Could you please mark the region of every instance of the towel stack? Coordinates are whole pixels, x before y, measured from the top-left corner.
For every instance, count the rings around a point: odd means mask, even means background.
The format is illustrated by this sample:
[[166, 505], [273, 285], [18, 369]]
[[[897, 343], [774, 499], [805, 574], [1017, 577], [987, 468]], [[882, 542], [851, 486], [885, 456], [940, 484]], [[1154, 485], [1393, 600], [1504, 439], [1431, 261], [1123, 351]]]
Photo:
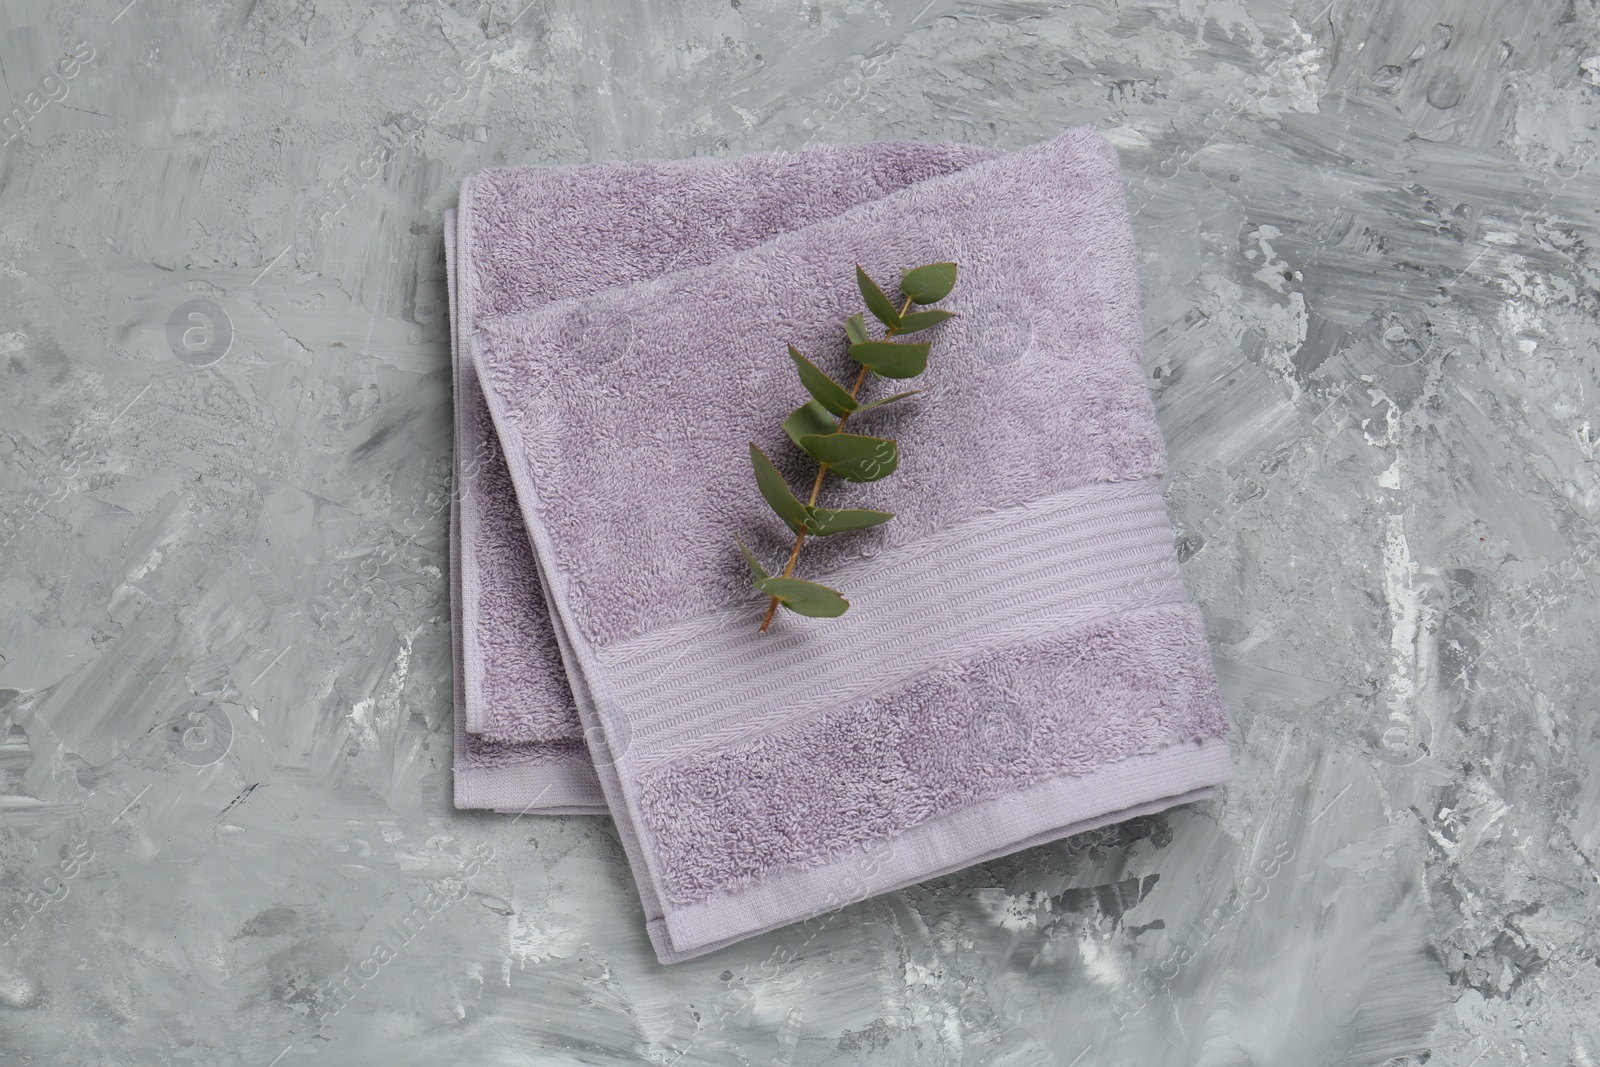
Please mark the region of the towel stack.
[[[1142, 376], [1136, 263], [1115, 152], [1089, 128], [1012, 153], [952, 144], [878, 143], [738, 158], [497, 169], [471, 176], [446, 221], [457, 416], [451, 571], [456, 644], [455, 794], [458, 807], [534, 813], [610, 813], [621, 832], [659, 959], [672, 963], [860, 899], [1069, 834], [1207, 797], [1231, 775], [1222, 706], [1199, 613], [1184, 592], [1159, 484], [1166, 453]], [[853, 607], [835, 620], [780, 613], [767, 634], [734, 532], [769, 562], [784, 560], [793, 537], [757, 494], [747, 458], [753, 440], [799, 485], [808, 464], [779, 426], [804, 397], [785, 349], [791, 343], [840, 379], [849, 364], [842, 321], [861, 310], [855, 264], [889, 286], [902, 268], [948, 259], [961, 265], [949, 321], [921, 335], [934, 343], [922, 395], [874, 413], [874, 432], [902, 442], [896, 476], [864, 488], [830, 481], [823, 504], [895, 511], [893, 523], [808, 544], [796, 575], [847, 590]]]

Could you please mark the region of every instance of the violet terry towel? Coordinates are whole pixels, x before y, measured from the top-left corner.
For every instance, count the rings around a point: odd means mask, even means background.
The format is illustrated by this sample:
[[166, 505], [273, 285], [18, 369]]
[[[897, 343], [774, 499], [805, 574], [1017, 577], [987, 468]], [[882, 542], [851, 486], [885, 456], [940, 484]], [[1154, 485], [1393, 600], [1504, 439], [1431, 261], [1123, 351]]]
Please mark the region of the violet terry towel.
[[[519, 777], [492, 804], [505, 809], [558, 778], [578, 796], [577, 762], [558, 754], [585, 743], [605, 807], [617, 819], [659, 958], [666, 963], [1020, 848], [1204, 797], [1231, 775], [1222, 707], [1199, 613], [1185, 594], [1159, 485], [1166, 454], [1142, 376], [1135, 256], [1115, 152], [1090, 128], [1015, 152], [891, 143], [738, 159], [489, 170], [465, 182], [454, 231], [458, 413], [481, 401], [492, 423], [459, 418], [482, 463], [461, 477], [462, 727], [468, 745], [510, 745]], [[847, 368], [842, 320], [860, 310], [854, 265], [891, 284], [899, 268], [947, 258], [961, 265], [950, 321], [923, 335], [934, 345], [921, 396], [872, 414], [873, 431], [900, 439], [902, 460], [895, 477], [865, 486], [829, 483], [822, 504], [886, 508], [898, 518], [872, 530], [808, 543], [796, 575], [844, 589], [853, 607], [831, 621], [781, 613], [766, 636], [734, 533], [772, 566], [784, 559], [791, 538], [754, 489], [747, 443], [761, 444], [797, 486], [809, 466], [778, 425], [803, 396], [785, 349], [791, 343], [839, 377]], [[526, 619], [493, 614], [485, 591], [491, 572], [515, 577]], [[498, 674], [483, 648], [504, 650], [520, 674]], [[510, 488], [482, 476], [492, 455]], [[492, 754], [468, 747], [473, 776]]]
[[[462, 204], [492, 224], [477, 226], [478, 243], [468, 250], [458, 247], [454, 212], [446, 212], [445, 228], [456, 402], [452, 577], [457, 705], [455, 795], [458, 807], [541, 813], [606, 812], [604, 797], [580, 738], [582, 727], [561, 665], [560, 651], [499, 442], [461, 341], [478, 315], [540, 308], [558, 298], [591, 293], [707, 262], [913, 183], [997, 154], [990, 150], [955, 144], [891, 143], [817, 148], [798, 156], [776, 154], [739, 159], [507, 169], [468, 181]], [[577, 352], [596, 350], [612, 330], [627, 328], [616, 315], [603, 313], [572, 325], [572, 340]], [[470, 287], [459, 285], [462, 255], [481, 263]], [[612, 215], [604, 230], [587, 229], [586, 212]]]
[[450, 564], [454, 674], [454, 794], [457, 807], [554, 814], [604, 813], [606, 808], [561, 664], [525, 533], [520, 524], [508, 475], [472, 368], [466, 364], [460, 331], [464, 323], [456, 281], [456, 213], [446, 212], [445, 239], [452, 339], [455, 445], [451, 501]]

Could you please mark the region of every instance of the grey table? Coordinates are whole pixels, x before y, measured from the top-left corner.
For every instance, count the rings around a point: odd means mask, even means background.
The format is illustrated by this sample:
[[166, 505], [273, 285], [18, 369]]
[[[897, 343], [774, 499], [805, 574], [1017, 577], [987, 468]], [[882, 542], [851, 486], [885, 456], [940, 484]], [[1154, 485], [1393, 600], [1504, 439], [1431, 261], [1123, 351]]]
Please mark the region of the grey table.
[[[362, 4], [343, 0], [0, 0], [0, 378], [0, 942], [0, 1062], [7, 1064], [559, 1064], [1472, 1065], [1600, 1063], [1600, 739], [1595, 579], [1600, 505], [1599, 16], [1592, 0], [1032, 3], [700, 1]], [[1019, 146], [1087, 121], [1105, 128], [1123, 154], [1142, 257], [1148, 375], [1172, 453], [1167, 495], [1233, 716], [1237, 777], [1215, 801], [1100, 831], [854, 906], [819, 928], [782, 931], [668, 970], [653, 963], [624, 859], [608, 821], [452, 811], [447, 543], [450, 404], [440, 220], [464, 174], [487, 165], [743, 152], [898, 136]]]

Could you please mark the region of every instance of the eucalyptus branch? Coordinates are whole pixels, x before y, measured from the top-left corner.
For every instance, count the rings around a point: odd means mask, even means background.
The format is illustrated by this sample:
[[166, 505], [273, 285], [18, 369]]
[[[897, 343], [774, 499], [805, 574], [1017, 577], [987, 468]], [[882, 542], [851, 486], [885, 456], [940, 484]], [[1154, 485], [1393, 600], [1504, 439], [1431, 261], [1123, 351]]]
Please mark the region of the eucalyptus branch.
[[812, 397], [782, 423], [791, 440], [820, 463], [807, 501], [802, 505], [766, 454], [753, 442], [749, 449], [758, 487], [770, 507], [797, 536], [780, 576], [770, 576], [741, 540], [738, 544], [755, 579], [755, 588], [769, 595], [769, 604], [758, 631], [765, 633], [780, 604], [799, 614], [815, 617], [838, 617], [850, 604], [836, 589], [792, 577], [807, 535], [823, 536], [875, 526], [893, 519], [892, 513], [862, 509], [833, 510], [816, 505], [829, 471], [850, 482], [870, 482], [889, 476], [898, 466], [899, 452], [896, 440], [844, 432], [850, 418], [917, 394], [917, 389], [862, 404], [858, 398], [870, 372], [889, 379], [917, 377], [926, 367], [930, 344], [894, 341], [898, 335], [925, 330], [953, 316], [942, 308], [911, 312], [912, 304], [928, 305], [946, 297], [956, 283], [957, 267], [955, 263], [935, 263], [902, 272], [900, 288], [905, 300], [898, 309], [858, 264], [855, 278], [868, 310], [886, 328], [882, 339], [869, 337], [862, 314], [851, 316], [845, 323], [851, 357], [861, 365], [851, 389], [846, 390], [791, 345], [788, 350], [803, 385]]
[[[803, 528], [797, 533], [795, 542], [781, 576], [787, 578], [791, 577], [807, 535], [807, 530]], [[808, 508], [815, 506], [825, 479], [831, 465], [824, 462], [819, 465], [807, 503]], [[779, 597], [775, 595], [770, 598], [769, 605], [758, 632], [765, 633], [780, 603]], [[869, 371], [868, 367], [863, 364], [858, 371], [853, 385], [849, 392], [852, 399], [856, 399]], [[847, 411], [839, 416], [834, 432], [842, 431], [852, 412]], [[907, 296], [898, 314], [902, 319], [909, 310], [913, 301]], [[895, 326], [887, 327], [884, 337], [885, 342], [891, 339], [899, 332]]]

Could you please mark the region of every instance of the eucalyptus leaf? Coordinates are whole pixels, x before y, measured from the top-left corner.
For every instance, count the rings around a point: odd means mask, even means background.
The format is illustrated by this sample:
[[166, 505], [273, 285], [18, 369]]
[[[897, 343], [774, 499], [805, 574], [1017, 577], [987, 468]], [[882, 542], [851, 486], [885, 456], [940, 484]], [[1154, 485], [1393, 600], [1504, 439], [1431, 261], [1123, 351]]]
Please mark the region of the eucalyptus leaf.
[[915, 377], [926, 369], [930, 343], [872, 341], [850, 345], [850, 356], [881, 376], [900, 379]]
[[810, 515], [807, 522], [808, 532], [814, 535], [823, 536], [869, 528], [889, 521], [894, 517], [893, 513], [867, 509], [845, 509], [837, 510], [813, 506], [809, 509]]
[[[735, 540], [753, 577], [754, 587], [772, 598], [757, 630], [765, 634], [779, 604], [801, 615], [823, 618], [843, 615], [851, 604], [835, 589], [791, 576], [808, 535], [819, 537], [876, 527], [895, 518], [890, 512], [868, 509], [837, 509], [815, 506], [829, 471], [850, 482], [873, 482], [894, 473], [900, 461], [896, 440], [842, 431], [849, 418], [915, 396], [923, 390], [908, 390], [865, 403], [791, 345], [788, 353], [810, 398], [782, 421], [784, 431], [797, 446], [818, 462], [809, 503], [802, 503], [766, 453], [755, 443], [750, 444], [751, 462], [762, 497], [796, 536], [783, 575], [770, 575], [737, 534]], [[937, 307], [910, 311], [912, 305], [929, 305], [949, 295], [957, 280], [957, 264], [941, 262], [901, 271], [899, 292], [893, 301], [858, 263], [855, 277], [867, 311], [851, 315], [844, 321], [850, 354], [861, 367], [854, 380], [857, 391], [868, 375], [902, 379], [915, 377], [927, 369], [931, 345], [896, 338], [933, 328], [954, 315]], [[868, 312], [886, 328], [880, 339], [874, 340], [864, 319]]]
[[851, 343], [862, 343], [871, 339], [867, 332], [862, 315], [856, 314], [846, 319], [846, 332]]
[[872, 410], [918, 394], [924, 390], [912, 390], [905, 392], [899, 393], [870, 402], [861, 406], [855, 414], [860, 415]]
[[812, 399], [790, 414], [783, 422], [783, 428], [793, 442], [798, 446], [801, 436], [832, 433], [837, 431], [837, 421], [817, 400]]
[[[763, 451], [753, 442], [750, 446], [751, 460], [759, 490], [774, 512], [797, 534], [803, 529], [808, 510], [792, 493], [787, 483]], [[824, 438], [811, 435], [801, 440], [820, 440]]]
[[788, 349], [790, 355], [796, 366], [802, 384], [821, 405], [836, 416], [844, 416], [856, 410], [859, 405], [849, 391], [835, 381], [791, 345]]
[[820, 584], [793, 578], [772, 577], [756, 583], [756, 588], [779, 600], [786, 608], [804, 616], [822, 618], [838, 617], [848, 610], [849, 602], [835, 590]]
[[895, 328], [900, 324], [899, 312], [877, 284], [857, 265], [856, 271], [858, 286], [869, 311], [886, 327]]
[[902, 319], [901, 325], [896, 333], [903, 334], [917, 332], [934, 326], [954, 316], [954, 312], [938, 309], [907, 313]]
[[800, 447], [844, 479], [854, 482], [872, 482], [887, 476], [897, 468], [899, 456], [895, 440], [847, 433], [835, 433], [828, 435], [807, 435], [799, 440]]
[[957, 264], [948, 262], [926, 265], [904, 272], [901, 283], [901, 291], [916, 304], [923, 305], [935, 302], [947, 296], [953, 288], [957, 277]]
[[768, 574], [753, 554], [736, 535], [736, 541], [756, 581], [760, 581], [768, 578]]

